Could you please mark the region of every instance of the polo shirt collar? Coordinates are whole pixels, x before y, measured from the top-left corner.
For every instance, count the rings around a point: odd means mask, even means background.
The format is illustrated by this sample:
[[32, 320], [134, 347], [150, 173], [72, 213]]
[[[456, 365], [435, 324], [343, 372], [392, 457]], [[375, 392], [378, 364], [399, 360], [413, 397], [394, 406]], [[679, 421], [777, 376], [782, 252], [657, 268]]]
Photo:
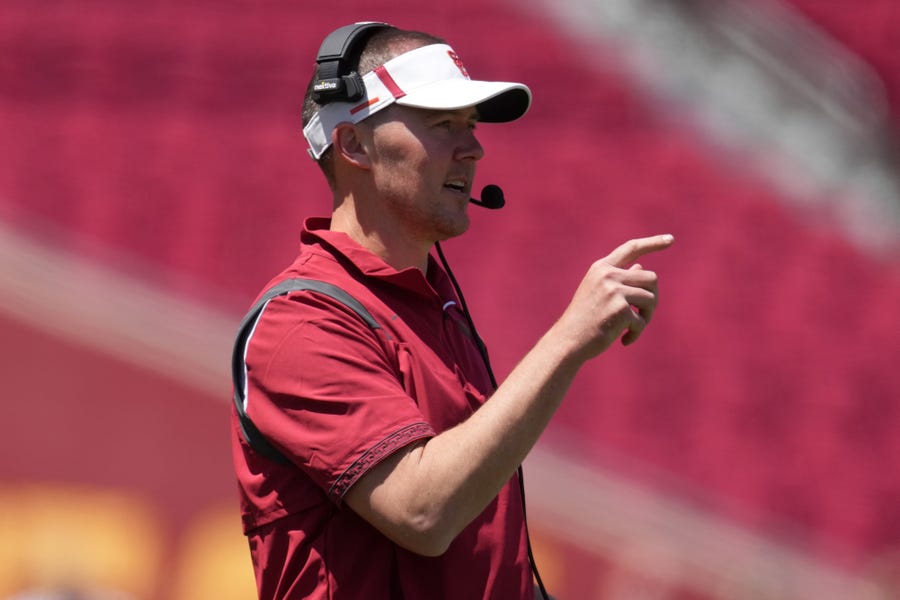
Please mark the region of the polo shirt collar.
[[449, 299], [455, 298], [450, 281], [444, 270], [432, 256], [428, 256], [428, 274], [427, 278], [418, 268], [410, 267], [399, 271], [385, 262], [383, 259], [361, 245], [344, 233], [330, 230], [331, 219], [326, 217], [310, 217], [305, 221], [300, 241], [305, 244], [319, 244], [335, 256], [341, 256], [352, 263], [363, 275], [384, 280], [419, 294]]

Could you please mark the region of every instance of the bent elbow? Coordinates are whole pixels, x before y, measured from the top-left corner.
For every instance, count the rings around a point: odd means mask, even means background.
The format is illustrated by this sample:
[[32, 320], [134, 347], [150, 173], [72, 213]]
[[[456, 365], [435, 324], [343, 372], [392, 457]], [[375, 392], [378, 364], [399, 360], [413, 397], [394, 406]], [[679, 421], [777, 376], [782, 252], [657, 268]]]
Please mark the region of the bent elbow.
[[426, 557], [438, 557], [443, 555], [448, 549], [453, 540], [440, 538], [433, 536], [424, 536], [413, 541], [409, 544], [404, 544], [404, 547], [411, 552]]
[[447, 550], [450, 544], [438, 541], [424, 540], [416, 540], [415, 542], [408, 544], [401, 544], [405, 549], [413, 553], [421, 556], [434, 558], [442, 556]]
[[416, 554], [428, 557], [438, 557], [445, 553], [459, 532], [451, 529], [448, 525], [439, 519], [433, 518], [420, 517], [412, 520], [409, 524], [406, 535], [401, 539], [393, 540], [406, 549]]

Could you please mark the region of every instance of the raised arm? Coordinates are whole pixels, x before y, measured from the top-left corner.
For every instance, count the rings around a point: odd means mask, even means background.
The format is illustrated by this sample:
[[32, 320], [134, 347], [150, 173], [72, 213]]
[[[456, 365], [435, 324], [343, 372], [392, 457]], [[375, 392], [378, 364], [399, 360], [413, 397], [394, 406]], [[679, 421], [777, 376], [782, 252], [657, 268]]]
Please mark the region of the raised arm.
[[672, 236], [664, 235], [628, 241], [591, 266], [563, 314], [526, 355], [494, 393], [468, 420], [426, 441], [417, 442], [391, 455], [361, 478], [346, 494], [345, 503], [389, 538], [413, 552], [432, 556], [442, 554], [459, 532], [481, 512], [513, 475], [550, 421], [579, 369], [585, 362], [603, 352], [619, 338], [625, 346], [636, 341], [649, 322], [657, 304], [657, 275], [635, 263], [641, 256], [666, 249], [674, 242]]

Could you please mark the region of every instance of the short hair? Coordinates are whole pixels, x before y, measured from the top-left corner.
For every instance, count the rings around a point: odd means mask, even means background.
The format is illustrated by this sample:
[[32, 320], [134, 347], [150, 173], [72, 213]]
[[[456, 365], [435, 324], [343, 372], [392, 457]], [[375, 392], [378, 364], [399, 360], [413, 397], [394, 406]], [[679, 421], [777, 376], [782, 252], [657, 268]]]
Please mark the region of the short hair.
[[[349, 68], [357, 72], [362, 76], [403, 53], [422, 46], [447, 43], [442, 39], [424, 32], [399, 29], [392, 26], [377, 30], [366, 40], [358, 54], [350, 57]], [[313, 99], [313, 87], [319, 78], [318, 65], [316, 65], [305, 94], [302, 112], [302, 123], [304, 128], [322, 106]], [[334, 185], [333, 154], [333, 147], [329, 147], [317, 161], [330, 185]]]

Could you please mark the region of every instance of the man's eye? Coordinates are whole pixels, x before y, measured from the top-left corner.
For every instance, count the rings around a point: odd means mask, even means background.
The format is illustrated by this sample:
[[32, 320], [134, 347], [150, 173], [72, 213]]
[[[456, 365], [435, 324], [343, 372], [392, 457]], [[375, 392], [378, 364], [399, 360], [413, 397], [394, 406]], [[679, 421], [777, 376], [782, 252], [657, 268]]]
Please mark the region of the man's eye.
[[449, 119], [435, 122], [433, 126], [441, 129], [452, 130], [456, 128], [471, 130], [475, 130], [477, 126], [477, 121], [465, 122], [465, 123]]

